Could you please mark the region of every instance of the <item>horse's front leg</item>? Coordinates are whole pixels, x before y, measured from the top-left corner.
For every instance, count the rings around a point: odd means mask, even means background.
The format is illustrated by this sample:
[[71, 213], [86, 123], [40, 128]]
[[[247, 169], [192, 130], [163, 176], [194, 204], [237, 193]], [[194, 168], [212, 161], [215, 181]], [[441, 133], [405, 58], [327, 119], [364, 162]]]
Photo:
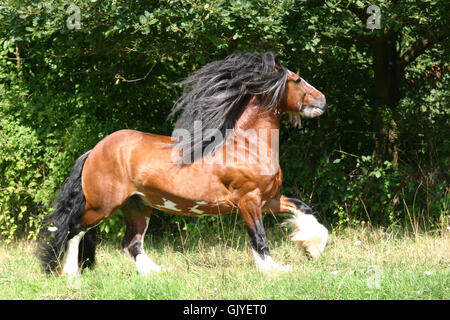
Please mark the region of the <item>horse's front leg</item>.
[[292, 270], [292, 266], [284, 266], [276, 263], [270, 255], [267, 238], [262, 220], [262, 210], [261, 199], [256, 191], [249, 193], [240, 200], [239, 204], [239, 208], [247, 227], [253, 249], [253, 255], [258, 268], [263, 271], [269, 271], [273, 270], [278, 271], [288, 271]]
[[263, 208], [264, 212], [276, 214], [283, 213], [290, 213], [294, 216], [287, 221], [292, 225], [294, 231], [292, 235], [292, 240], [307, 250], [314, 259], [318, 258], [324, 250], [328, 237], [328, 230], [321, 224], [317, 220], [313, 215], [310, 207], [298, 199], [290, 198], [281, 195], [268, 202]]

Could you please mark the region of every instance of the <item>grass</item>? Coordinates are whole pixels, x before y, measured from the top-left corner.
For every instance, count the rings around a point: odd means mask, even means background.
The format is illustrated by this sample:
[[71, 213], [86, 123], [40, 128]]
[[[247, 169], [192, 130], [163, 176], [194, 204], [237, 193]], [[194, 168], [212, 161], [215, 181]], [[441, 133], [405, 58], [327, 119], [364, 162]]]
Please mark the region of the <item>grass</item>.
[[449, 299], [450, 279], [449, 275], [450, 249], [450, 231], [445, 228], [437, 232], [406, 234], [402, 231], [365, 229], [347, 229], [331, 233], [325, 252], [318, 261], [310, 260], [302, 250], [297, 248], [287, 238], [286, 232], [280, 228], [268, 230], [271, 241], [271, 252], [275, 261], [290, 264], [294, 267], [293, 272], [281, 274], [264, 274], [256, 271], [247, 237], [243, 230], [233, 230], [233, 236], [202, 235], [197, 232], [180, 231], [178, 236], [169, 241], [149, 235], [146, 242], [147, 253], [157, 263], [163, 267], [163, 272], [146, 277], [139, 276], [135, 269], [134, 262], [123, 253], [118, 242], [101, 242], [98, 247], [96, 268], [86, 271], [78, 278], [70, 280], [63, 276], [43, 274], [35, 256], [36, 242], [19, 241], [8, 244], [0, 244], [0, 299], [231, 299], [430, 299]]

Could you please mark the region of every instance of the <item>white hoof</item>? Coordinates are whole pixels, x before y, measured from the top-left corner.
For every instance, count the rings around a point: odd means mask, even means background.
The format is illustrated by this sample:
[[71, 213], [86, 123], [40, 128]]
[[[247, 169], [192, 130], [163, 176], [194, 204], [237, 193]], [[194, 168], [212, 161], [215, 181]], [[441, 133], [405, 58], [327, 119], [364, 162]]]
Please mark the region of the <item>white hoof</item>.
[[81, 273], [79, 268], [77, 267], [79, 266], [69, 265], [66, 264], [63, 268], [62, 270], [62, 274], [66, 275], [69, 277], [75, 277], [80, 275]]
[[66, 283], [67, 287], [72, 290], [80, 290], [81, 288], [81, 279], [80, 275], [69, 275]]
[[271, 256], [265, 256], [263, 259], [254, 249], [253, 251], [252, 250], [253, 254], [258, 269], [264, 272], [269, 272], [273, 271], [280, 272], [288, 272], [292, 271], [292, 266], [288, 265], [282, 265], [277, 263], [273, 260]]
[[161, 267], [156, 264], [145, 254], [138, 254], [136, 257], [136, 266], [139, 273], [144, 276], [148, 275], [153, 272], [159, 272], [161, 271]]

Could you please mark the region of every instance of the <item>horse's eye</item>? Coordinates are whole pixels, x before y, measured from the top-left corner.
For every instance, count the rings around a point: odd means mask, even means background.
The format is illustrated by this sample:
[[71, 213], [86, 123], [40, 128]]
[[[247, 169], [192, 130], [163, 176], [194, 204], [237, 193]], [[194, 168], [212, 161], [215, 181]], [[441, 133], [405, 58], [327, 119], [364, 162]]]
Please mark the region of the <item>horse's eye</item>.
[[299, 84], [301, 82], [301, 78], [300, 77], [296, 79], [295, 82], [295, 83]]

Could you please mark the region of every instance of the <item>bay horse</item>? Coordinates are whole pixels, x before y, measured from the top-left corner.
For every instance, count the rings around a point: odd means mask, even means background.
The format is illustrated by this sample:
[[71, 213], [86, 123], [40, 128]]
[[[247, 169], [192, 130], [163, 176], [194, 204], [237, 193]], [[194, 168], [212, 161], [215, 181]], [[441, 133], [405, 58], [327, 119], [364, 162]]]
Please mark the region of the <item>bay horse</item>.
[[278, 264], [271, 258], [261, 213], [290, 214], [295, 230], [291, 238], [302, 246], [316, 259], [323, 251], [328, 237], [328, 230], [313, 216], [311, 208], [301, 201], [279, 194], [282, 181], [282, 172], [279, 165], [278, 150], [280, 118], [288, 113], [294, 125], [299, 125], [301, 116], [310, 118], [322, 115], [326, 107], [326, 97], [298, 75], [280, 64], [280, 59], [271, 52], [259, 53], [237, 52], [221, 60], [212, 62], [199, 69], [182, 82], [184, 88], [181, 97], [177, 100], [169, 118], [181, 112], [171, 137], [131, 130], [120, 130], [104, 138], [94, 148], [78, 158], [70, 175], [64, 183], [53, 211], [45, 219], [45, 238], [40, 247], [40, 258], [47, 273], [56, 271], [72, 276], [80, 273], [80, 268], [93, 266], [95, 260], [96, 226], [120, 209], [126, 219], [126, 231], [122, 244], [124, 251], [134, 259], [138, 273], [145, 275], [162, 270], [144, 252], [144, 236], [148, 227], [153, 208], [178, 215], [195, 216], [227, 214], [237, 210], [241, 213], [249, 234], [256, 266], [262, 271], [271, 270], [288, 271], [293, 267]]

